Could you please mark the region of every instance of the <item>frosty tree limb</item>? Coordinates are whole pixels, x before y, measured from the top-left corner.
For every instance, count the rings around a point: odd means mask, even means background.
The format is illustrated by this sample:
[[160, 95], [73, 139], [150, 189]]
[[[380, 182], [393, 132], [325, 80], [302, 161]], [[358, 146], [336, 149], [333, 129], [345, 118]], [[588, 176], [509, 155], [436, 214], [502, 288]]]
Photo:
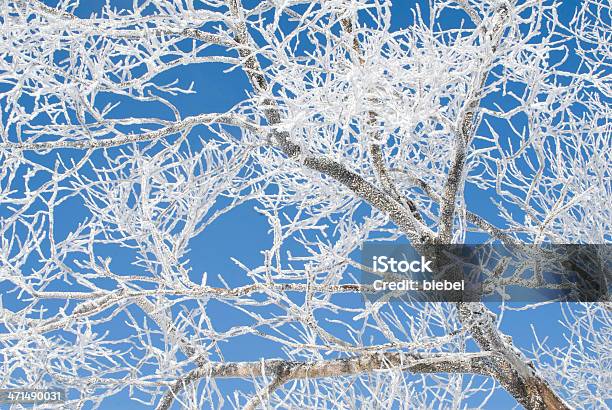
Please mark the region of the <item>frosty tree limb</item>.
[[545, 410], [567, 410], [571, 408], [552, 389], [546, 380], [539, 376], [533, 367], [511, 344], [497, 328], [494, 321], [495, 317], [482, 303], [460, 303], [458, 307], [460, 317], [463, 323], [470, 331], [472, 335], [483, 351], [491, 352], [504, 358], [504, 362], [499, 370], [498, 379], [515, 399], [528, 409]]
[[[484, 68], [473, 81], [474, 85], [464, 105], [463, 112], [457, 123], [459, 127], [455, 148], [455, 152], [442, 198], [440, 215], [439, 230], [437, 240], [443, 243], [450, 243], [451, 239], [456, 197], [462, 177], [467, 147], [471, 140], [474, 126], [475, 111], [481, 97], [490, 66], [494, 61], [491, 56]], [[514, 371], [518, 371], [522, 378], [519, 382], [528, 383], [525, 395], [515, 384], [520, 383], [515, 381], [510, 382], [502, 376], [501, 384], [511, 386], [508, 391], [530, 409], [551, 409], [563, 403], [542, 379], [523, 381], [527, 377], [536, 378], [531, 374], [527, 375], [524, 371], [526, 365], [508, 352], [510, 360], [507, 362]], [[330, 164], [326, 167], [321, 167], [316, 158], [306, 158], [304, 164], [332, 176], [350, 188], [380, 210], [389, 214], [394, 221], [403, 221], [395, 216], [396, 210], [390, 212], [387, 203], [392, 202], [392, 198], [385, 199], [381, 192], [370, 194], [374, 189], [363, 183], [355, 183], [356, 176], [352, 176], [343, 171], [339, 164]], [[489, 36], [493, 55], [498, 48], [510, 12], [506, 5], [501, 5], [494, 17]], [[268, 87], [255, 56], [239, 51], [245, 62], [245, 66], [252, 84], [257, 92], [266, 92]], [[290, 142], [288, 134], [284, 133], [275, 136], [284, 152], [290, 157], [298, 156], [301, 151], [300, 147]], [[248, 45], [251, 41], [244, 21], [240, 20], [236, 28], [236, 38], [241, 44]], [[405, 230], [406, 223], [398, 224], [416, 244], [427, 242], [426, 237], [413, 235], [414, 224], [409, 231]], [[242, 9], [237, 0], [229, 0], [230, 9], [237, 19], [243, 19]], [[275, 125], [280, 122], [280, 116], [277, 110], [268, 107], [267, 116], [271, 124]], [[380, 155], [374, 155], [374, 160], [379, 173], [388, 185], [389, 181], [384, 179], [385, 174]], [[483, 324], [490, 333], [500, 339], [499, 335], [492, 324]], [[267, 99], [263, 103], [267, 106], [274, 106], [273, 100]], [[502, 346], [496, 346], [495, 352], [501, 352]], [[351, 28], [350, 23], [345, 23], [345, 27]], [[474, 320], [470, 317], [465, 317], [466, 321]], [[380, 154], [380, 151], [374, 150], [374, 154]], [[488, 350], [481, 344], [484, 351]], [[482, 304], [481, 308], [487, 311]], [[354, 43], [354, 48], [359, 45]]]
[[223, 363], [209, 363], [190, 372], [174, 383], [170, 390], [159, 403], [157, 410], [165, 410], [169, 408], [178, 392], [203, 377], [214, 378], [232, 378], [241, 377], [246, 378], [259, 377], [272, 375], [277, 382], [272, 382], [272, 388], [291, 380], [346, 376], [356, 376], [361, 374], [375, 371], [394, 370], [409, 371], [415, 373], [445, 373], [452, 372], [491, 375], [495, 370], [491, 363], [496, 360], [486, 353], [474, 353], [464, 354], [450, 353], [432, 354], [389, 352], [384, 354], [374, 353], [342, 359], [313, 362], [295, 362], [283, 360], [266, 360], [262, 362], [247, 362], [227, 364]]
[[[291, 142], [289, 134], [283, 131], [273, 131], [273, 136], [281, 149], [290, 159], [298, 160], [309, 168], [334, 178], [359, 196], [387, 214], [411, 237], [418, 243], [426, 243], [432, 241], [433, 233], [415, 218], [411, 211], [407, 212], [402, 205], [392, 198], [357, 174], [347, 169], [341, 164], [328, 158], [310, 155], [302, 152], [302, 148], [297, 144]], [[263, 93], [268, 92], [268, 85], [255, 56], [242, 48], [237, 51], [244, 60], [245, 71], [256, 92]], [[242, 7], [237, 0], [227, 0], [231, 11], [238, 21], [235, 26], [236, 41], [244, 45], [251, 45], [251, 41], [244, 19]], [[262, 103], [266, 107], [264, 111], [270, 125], [277, 125], [281, 122], [280, 114], [273, 100], [269, 98], [265, 98]]]
[[[466, 211], [467, 221], [472, 223], [486, 233], [508, 245], [521, 246], [520, 242], [506, 232], [492, 224], [480, 216], [470, 211]], [[412, 185], [422, 190], [433, 200], [438, 204], [442, 203], [442, 197], [425, 182], [421, 179], [415, 177], [409, 173], [402, 170], [390, 170], [396, 172], [400, 172], [405, 175]]]
[[[149, 35], [162, 36], [176, 36], [186, 38], [191, 38], [213, 44], [231, 47], [237, 46], [237, 44], [226, 38], [199, 30], [195, 28], [181, 28], [177, 29], [165, 28], [156, 28], [149, 32], [145, 32], [128, 28], [120, 29], [108, 29], [104, 27], [100, 27], [98, 31], [100, 35], [123, 38], [144, 38]], [[38, 0], [32, 0], [27, 3], [44, 14], [67, 20], [69, 22], [74, 22], [81, 28], [91, 29], [104, 22], [94, 20], [82, 19], [68, 12], [60, 10], [50, 7]], [[21, 5], [26, 6], [25, 2], [20, 1]]]
[[[394, 199], [407, 207], [418, 222], [414, 223], [419, 223], [424, 226], [424, 222], [417, 207], [413, 201], [399, 193], [396, 186], [388, 172], [383, 156], [381, 145], [384, 140], [381, 136], [379, 132], [369, 134], [370, 144], [369, 152], [371, 157], [373, 167], [380, 183], [383, 191], [385, 191]], [[364, 61], [359, 48], [359, 41], [357, 36], [353, 31], [353, 22], [348, 18], [343, 18], [340, 22], [343, 28], [348, 34], [352, 34], [352, 50], [356, 55], [358, 64], [363, 65]], [[368, 111], [369, 118], [368, 125], [375, 127], [378, 117], [375, 111]]]
[[468, 152], [468, 148], [471, 143], [475, 131], [477, 116], [477, 111], [490, 70], [495, 60], [495, 54], [501, 43], [506, 26], [511, 17], [508, 5], [502, 3], [490, 18], [490, 30], [486, 32], [484, 44], [490, 48], [490, 52], [483, 51], [486, 56], [480, 59], [482, 65], [472, 80], [471, 87], [463, 104], [459, 117], [456, 122], [455, 130], [456, 136], [453, 157], [443, 191], [438, 228], [438, 243], [451, 243], [452, 239], [457, 193], [463, 186], [465, 164]]
[[5, 149], [21, 151], [44, 151], [61, 148], [82, 149], [95, 149], [115, 147], [131, 143], [146, 142], [152, 141], [184, 131], [198, 125], [224, 124], [238, 126], [251, 131], [259, 131], [259, 127], [251, 123], [246, 119], [234, 114], [205, 114], [189, 117], [155, 131], [139, 134], [131, 134], [112, 137], [107, 139], [63, 141], [62, 140], [45, 142], [0, 143], [0, 149]]
[[[602, 408], [609, 393], [610, 306], [588, 303], [565, 306], [549, 303], [560, 322], [545, 329], [559, 337], [540, 339], [540, 324], [530, 320], [536, 343], [533, 349], [508, 335], [526, 330], [508, 326], [514, 312], [541, 307], [469, 304], [372, 303], [358, 295], [372, 290], [359, 282], [360, 271], [372, 273], [355, 258], [369, 241], [392, 243], [405, 237], [421, 252], [428, 244], [487, 240], [530, 249], [548, 243], [606, 243], [610, 241], [610, 185], [609, 102], [609, 4], [593, 2], [435, 0], [411, 9], [411, 18], [396, 18], [397, 5], [387, 0], [244, 2], [237, 0], [161, 1], [91, 3], [0, 0], [4, 12], [0, 21], [0, 311], [5, 329], [0, 335], [3, 388], [22, 387], [26, 380], [71, 390], [68, 406], [104, 406], [106, 400], [125, 391], [148, 407], [169, 406], [176, 401], [186, 408], [330, 407], [339, 403], [348, 408], [393, 408], [409, 399], [414, 408], [492, 406], [503, 389], [528, 409]], [[498, 283], [554, 288], [519, 265], [514, 272], [501, 263], [490, 275], [505, 276]], [[231, 393], [215, 380], [226, 377], [248, 382], [253, 389]], [[251, 85], [233, 81], [238, 70]], [[251, 341], [265, 350], [243, 350]], [[232, 219], [245, 211], [245, 223]]]

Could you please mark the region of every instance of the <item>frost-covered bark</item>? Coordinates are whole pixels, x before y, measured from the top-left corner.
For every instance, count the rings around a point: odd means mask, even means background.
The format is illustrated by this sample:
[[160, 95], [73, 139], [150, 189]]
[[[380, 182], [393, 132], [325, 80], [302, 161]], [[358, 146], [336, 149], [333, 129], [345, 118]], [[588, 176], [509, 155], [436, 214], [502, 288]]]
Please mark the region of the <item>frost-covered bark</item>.
[[[610, 176], [610, 8], [607, 2], [585, 1], [563, 7], [547, 0], [434, 1], [412, 6], [384, 0], [267, 1], [215, 0], [189, 1], [146, 0], [99, 6], [94, 14], [84, 13], [85, 3], [0, 0], [0, 313], [1, 387], [65, 387], [71, 392], [69, 408], [104, 406], [104, 399], [129, 389], [130, 398], [163, 408], [241, 407], [444, 408], [488, 406], [505, 393], [528, 409], [604, 408], [611, 395], [609, 302], [564, 305], [488, 306], [478, 303], [381, 304], [360, 299], [358, 251], [366, 241], [408, 240], [419, 250], [428, 244], [497, 241], [508, 244], [610, 243]], [[251, 245], [261, 251], [255, 261], [246, 249], [235, 249], [231, 266], [200, 246], [245, 209], [255, 210], [269, 225], [268, 242]], [[566, 340], [546, 341], [535, 323], [536, 347], [518, 344], [500, 330], [509, 314], [555, 308]], [[197, 84], [215, 70], [230, 78], [240, 72], [243, 83], [227, 82], [226, 88], [239, 102], [227, 110]], [[473, 201], [489, 195], [491, 205]]]

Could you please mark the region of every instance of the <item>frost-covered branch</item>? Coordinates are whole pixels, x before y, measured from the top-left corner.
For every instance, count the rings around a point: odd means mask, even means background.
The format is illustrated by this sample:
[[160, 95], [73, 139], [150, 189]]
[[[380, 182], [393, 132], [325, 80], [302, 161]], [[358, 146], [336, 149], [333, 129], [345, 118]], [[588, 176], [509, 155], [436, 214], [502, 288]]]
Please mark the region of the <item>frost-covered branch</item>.
[[50, 142], [32, 142], [10, 143], [0, 143], [0, 148], [4, 149], [21, 151], [25, 150], [34, 151], [46, 151], [60, 148], [81, 149], [90, 149], [109, 148], [123, 145], [131, 143], [146, 142], [153, 142], [158, 139], [178, 133], [188, 131], [193, 127], [199, 125], [204, 125], [221, 124], [238, 126], [250, 131], [257, 132], [263, 132], [256, 126], [249, 123], [246, 119], [234, 114], [201, 114], [173, 123], [155, 131], [138, 134], [120, 135], [109, 138], [92, 140], [88, 139], [70, 140], [58, 140]]
[[[363, 275], [373, 273], [363, 259], [364, 245], [409, 243], [425, 255], [431, 244], [493, 243], [538, 254], [544, 262], [553, 256], [542, 249], [557, 244], [608, 244], [612, 238], [610, 159], [610, 7], [605, 1], [459, 0], [420, 1], [410, 5], [385, 0], [249, 2], [237, 0], [100, 2], [0, 0], [0, 363], [1, 388], [67, 388], [69, 408], [99, 407], [126, 395], [148, 407], [249, 408], [397, 408], [408, 402], [415, 408], [499, 407], [497, 401], [514, 399], [526, 409], [605, 408], [609, 385], [610, 303], [461, 303], [420, 303], [389, 298], [374, 301]], [[567, 283], [544, 282], [539, 269], [502, 263], [484, 271], [483, 286], [520, 286], [535, 292], [563, 288]], [[228, 388], [222, 378], [239, 379], [238, 389]], [[524, 332], [533, 324], [533, 338]]]
[[212, 378], [261, 377], [271, 375], [279, 382], [273, 382], [272, 386], [276, 387], [290, 380], [346, 376], [353, 376], [374, 371], [393, 370], [409, 371], [415, 373], [447, 373], [451, 372], [470, 373], [487, 375], [495, 373], [491, 365], [493, 359], [487, 353], [457, 354], [450, 353], [444, 354], [411, 354], [390, 352], [388, 353], [376, 353], [336, 360], [328, 360], [317, 362], [296, 362], [281, 360], [268, 360], [261, 362], [246, 362], [229, 364], [209, 363], [190, 372], [176, 382], [158, 406], [158, 410], [168, 409], [177, 393], [190, 384], [203, 377]]
[[452, 158], [440, 205], [440, 215], [437, 240], [441, 243], [451, 243], [455, 213], [455, 206], [458, 192], [462, 190], [465, 176], [465, 165], [468, 153], [468, 148], [471, 143], [477, 125], [478, 107], [484, 93], [484, 88], [491, 69], [495, 61], [496, 55], [503, 37], [503, 33], [511, 16], [508, 5], [502, 3], [486, 21], [488, 27], [484, 32], [481, 45], [483, 56], [479, 58], [479, 68], [472, 78], [466, 97], [459, 112], [455, 127], [455, 138]]

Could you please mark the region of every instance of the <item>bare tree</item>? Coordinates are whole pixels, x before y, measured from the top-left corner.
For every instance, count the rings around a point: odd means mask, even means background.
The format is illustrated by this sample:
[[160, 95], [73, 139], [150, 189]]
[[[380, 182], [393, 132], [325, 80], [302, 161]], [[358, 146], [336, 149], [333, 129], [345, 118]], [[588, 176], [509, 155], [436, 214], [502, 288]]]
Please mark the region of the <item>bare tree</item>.
[[[476, 303], [371, 303], [360, 296], [363, 286], [354, 277], [362, 267], [356, 255], [365, 242], [407, 240], [415, 247], [466, 242], [471, 235], [506, 244], [609, 243], [611, 238], [610, 129], [610, 5], [602, 0], [577, 2], [570, 17], [559, 16], [560, 2], [532, 0], [434, 0], [421, 6], [382, 0], [267, 1], [215, 0], [135, 0], [126, 10], [107, 2], [87, 18], [77, 1], [61, 0], [53, 7], [39, 0], [2, 0], [0, 11], [0, 131], [0, 286], [2, 387], [63, 387], [71, 391], [67, 408], [102, 407], [105, 399], [128, 391], [131, 398], [164, 409], [172, 407], [391, 408], [465, 408], [491, 405], [503, 389], [527, 409], [607, 408], [612, 382], [611, 326], [608, 302], [517, 306]], [[240, 249], [235, 250], [233, 271], [202, 273], [193, 243], [243, 208], [255, 209], [269, 224], [270, 242], [262, 245], [260, 262], [245, 262]], [[245, 79], [244, 98], [232, 108], [212, 113], [206, 92], [196, 93], [201, 106], [186, 108], [185, 99], [198, 88], [182, 75], [185, 66], [192, 72], [216, 70]], [[522, 346], [499, 329], [512, 310], [556, 309], [565, 340], [548, 342], [536, 332], [536, 347]], [[476, 202], [466, 191], [479, 190], [493, 196], [492, 205]], [[394, 24], [399, 8], [405, 11], [406, 24]], [[256, 340], [257, 349], [237, 355]], [[516, 329], [515, 337], [533, 329]]]

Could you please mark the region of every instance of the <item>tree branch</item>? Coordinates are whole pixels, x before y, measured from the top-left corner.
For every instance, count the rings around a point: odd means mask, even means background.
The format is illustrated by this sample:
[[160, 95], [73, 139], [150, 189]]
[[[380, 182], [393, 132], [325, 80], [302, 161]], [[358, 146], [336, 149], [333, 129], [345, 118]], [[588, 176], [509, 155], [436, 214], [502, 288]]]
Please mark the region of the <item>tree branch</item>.
[[485, 375], [491, 375], [492, 363], [493, 359], [489, 353], [416, 353], [388, 352], [386, 353], [371, 353], [344, 359], [326, 360], [314, 362], [300, 362], [275, 359], [254, 362], [226, 363], [209, 362], [204, 366], [193, 370], [177, 380], [158, 404], [157, 410], [167, 410], [181, 390], [202, 378], [249, 378], [273, 375], [280, 385], [289, 380], [347, 376], [353, 376], [374, 371], [390, 370], [394, 369], [416, 373], [467, 373]]
[[496, 371], [496, 378], [511, 395], [521, 404], [530, 410], [570, 410], [569, 406], [553, 391], [542, 377], [538, 375], [534, 367], [512, 344], [497, 328], [494, 320], [496, 316], [481, 303], [469, 302], [471, 303], [458, 303], [459, 317], [463, 325], [470, 331], [472, 336], [482, 350], [488, 351], [502, 358]]
[[[479, 73], [474, 80], [475, 84], [464, 105], [463, 113], [459, 116], [455, 152], [442, 198], [439, 228], [437, 239], [438, 243], [451, 243], [451, 238], [456, 196], [461, 184], [466, 156], [466, 148], [471, 140], [474, 130], [474, 115], [482, 95], [487, 76], [509, 17], [509, 11], [506, 5], [501, 5], [490, 35], [492, 54], [484, 70]], [[416, 246], [429, 243], [431, 239], [428, 233], [414, 223], [414, 215], [407, 217], [402, 206], [382, 191], [334, 161], [307, 155], [303, 161], [305, 165], [332, 177], [346, 186], [380, 210], [386, 212], [411, 239]], [[558, 403], [563, 403], [546, 383], [532, 372], [517, 379], [511, 375], [520, 372], [524, 373], [525, 362], [507, 352], [508, 357], [488, 372], [494, 373], [499, 382], [521, 403], [533, 404], [533, 409], [545, 409], [549, 407], [537, 407], [538, 403], [547, 401]], [[244, 58], [248, 76], [257, 92], [267, 92], [267, 84], [255, 55], [239, 50], [240, 56]], [[247, 44], [251, 41], [241, 13], [242, 9], [238, 0], [228, 0], [232, 12], [239, 21], [236, 27], [236, 40], [242, 44]], [[287, 157], [296, 158], [302, 154], [300, 146], [290, 141], [288, 133], [273, 131], [275, 139]], [[265, 113], [271, 126], [280, 123], [280, 114], [273, 101], [268, 98], [263, 102], [268, 108]], [[478, 327], [467, 327], [472, 331], [478, 332]], [[507, 349], [512, 349], [512, 346], [503, 345]], [[529, 393], [524, 394], [523, 389]], [[558, 407], [564, 409], [568, 407]]]
[[261, 132], [260, 128], [241, 117], [235, 114], [225, 114], [213, 113], [211, 114], [201, 114], [187, 118], [155, 131], [139, 134], [120, 135], [112, 138], [95, 140], [90, 140], [37, 142], [4, 143], [0, 143], [0, 149], [9, 149], [21, 151], [43, 151], [62, 148], [83, 149], [95, 149], [115, 147], [126, 144], [149, 141], [153, 141], [185, 130], [198, 125], [209, 125], [215, 123], [238, 126], [253, 131], [257, 131]]
[[[125, 38], [138, 39], [153, 35], [154, 36], [176, 36], [184, 38], [190, 38], [202, 41], [206, 43], [215, 44], [228, 47], [237, 47], [239, 45], [229, 39], [194, 28], [181, 28], [177, 29], [167, 28], [153, 28], [152, 30], [145, 32], [139, 29], [110, 29], [103, 27], [99, 29], [99, 34], [108, 37]], [[71, 13], [50, 7], [38, 0], [30, 0], [29, 3], [36, 8], [38, 13], [64, 20], [67, 22], [77, 22], [80, 24], [86, 24], [88, 29], [95, 28], [95, 22], [88, 19], [78, 17]], [[26, 2], [21, 1], [22, 5]]]
[[503, 4], [498, 9], [493, 18], [492, 30], [489, 37], [491, 49], [486, 59], [482, 59], [483, 67], [474, 77], [471, 88], [465, 101], [457, 122], [455, 133], [456, 134], [454, 152], [447, 178], [443, 191], [438, 228], [438, 243], [451, 243], [457, 192], [463, 187], [463, 176], [468, 147], [475, 131], [475, 121], [476, 111], [482, 97], [485, 84], [490, 70], [495, 59], [495, 54], [500, 44], [504, 30], [509, 19], [508, 5]]
[[290, 379], [291, 373], [287, 372], [287, 373], [276, 376], [274, 380], [265, 387], [262, 392], [257, 392], [245, 406], [243, 410], [255, 410], [259, 404], [265, 401], [269, 400], [270, 395], [277, 389], [286, 383]]
[[[466, 211], [466, 216], [467, 220], [485, 232], [507, 245], [516, 246], [522, 246], [521, 242], [504, 231], [504, 230], [497, 227], [478, 215], [470, 211]], [[428, 197], [439, 204], [442, 203], [442, 196], [436, 192], [433, 188], [424, 181], [415, 177], [404, 170], [396, 169], [392, 169], [391, 172], [396, 172], [403, 173], [408, 179], [411, 184], [416, 187], [421, 189]]]
[[[378, 142], [381, 138], [380, 132], [376, 131], [369, 137], [369, 151], [375, 173], [381, 185], [383, 191], [387, 192], [390, 196], [410, 210], [410, 214], [416, 219], [412, 222], [417, 225], [420, 224], [425, 227], [424, 221], [415, 204], [412, 200], [400, 194], [399, 190], [388, 172], [382, 153], [381, 143]], [[360, 51], [359, 41], [357, 36], [353, 34], [353, 22], [348, 18], [344, 18], [340, 20], [341, 25], [346, 32], [353, 35], [352, 40], [352, 52], [356, 53], [358, 65], [364, 65], [364, 60]], [[378, 115], [373, 111], [369, 111], [368, 125], [372, 126], [376, 126]]]
[[[307, 167], [333, 178], [378, 209], [384, 212], [412, 239], [418, 243], [429, 243], [433, 241], [434, 236], [431, 230], [417, 221], [412, 213], [408, 211], [396, 200], [357, 174], [349, 170], [343, 165], [333, 160], [305, 153], [299, 145], [291, 141], [288, 132], [273, 130], [271, 135], [285, 155], [294, 160], [300, 161]], [[268, 91], [268, 85], [256, 56], [245, 48], [239, 48], [238, 52], [243, 61], [245, 71], [253, 87], [257, 93], [263, 94]], [[237, 20], [234, 29], [237, 42], [243, 45], [250, 46], [252, 41], [248, 32], [239, 0], [228, 0], [230, 10]], [[262, 104], [267, 107], [264, 111], [269, 124], [273, 126], [281, 123], [281, 116], [275, 101], [268, 97], [263, 100]]]

